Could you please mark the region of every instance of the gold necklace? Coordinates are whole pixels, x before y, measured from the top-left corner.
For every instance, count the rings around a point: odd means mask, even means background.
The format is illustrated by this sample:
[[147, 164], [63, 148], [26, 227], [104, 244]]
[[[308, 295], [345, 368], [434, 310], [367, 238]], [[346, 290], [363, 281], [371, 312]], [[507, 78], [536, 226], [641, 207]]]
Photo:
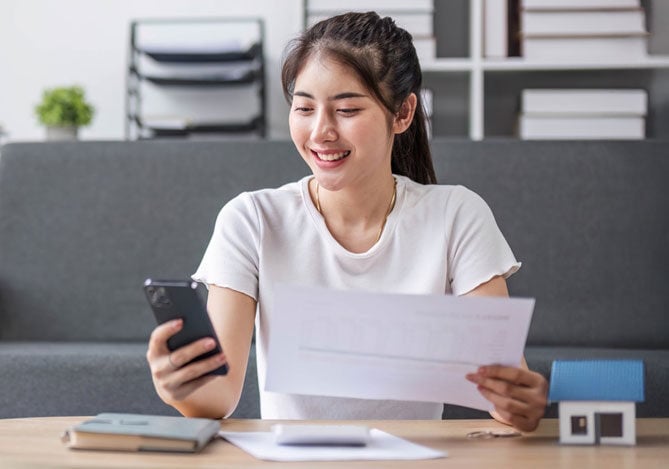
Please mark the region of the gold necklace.
[[[396, 196], [397, 192], [396, 189], [397, 181], [394, 177], [394, 183], [393, 194], [390, 201], [389, 205], [382, 223], [375, 241], [375, 245], [377, 241], [378, 242], [381, 236], [387, 222], [387, 220], [394, 207], [396, 200]], [[319, 190], [320, 186], [317, 180], [316, 183], [316, 207], [319, 214], [324, 217], [321, 207], [320, 203]]]

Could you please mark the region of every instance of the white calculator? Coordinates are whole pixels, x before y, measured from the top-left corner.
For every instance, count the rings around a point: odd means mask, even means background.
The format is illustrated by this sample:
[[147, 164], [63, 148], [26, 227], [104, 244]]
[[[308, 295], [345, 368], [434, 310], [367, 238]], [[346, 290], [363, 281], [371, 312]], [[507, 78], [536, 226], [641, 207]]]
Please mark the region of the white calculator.
[[319, 445], [328, 446], [364, 446], [368, 444], [370, 440], [370, 430], [368, 427], [359, 425], [331, 425], [309, 424], [274, 424], [272, 428], [276, 444], [283, 445], [311, 445], [315, 446]]

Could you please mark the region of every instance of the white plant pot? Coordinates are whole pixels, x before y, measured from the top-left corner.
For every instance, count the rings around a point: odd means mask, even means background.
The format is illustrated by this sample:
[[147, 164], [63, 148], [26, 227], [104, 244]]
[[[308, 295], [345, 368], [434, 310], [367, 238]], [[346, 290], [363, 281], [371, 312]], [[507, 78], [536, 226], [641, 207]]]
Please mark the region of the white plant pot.
[[46, 136], [47, 140], [52, 141], [73, 141], [77, 140], [78, 134], [78, 127], [74, 126], [64, 126], [62, 127], [50, 126], [46, 128]]

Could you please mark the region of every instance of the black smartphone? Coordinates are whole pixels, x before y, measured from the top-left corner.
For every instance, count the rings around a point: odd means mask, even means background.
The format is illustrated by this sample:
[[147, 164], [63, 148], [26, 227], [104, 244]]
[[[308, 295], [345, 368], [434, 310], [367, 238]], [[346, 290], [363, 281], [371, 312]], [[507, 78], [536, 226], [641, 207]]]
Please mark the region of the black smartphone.
[[[201, 295], [198, 290], [200, 284], [191, 280], [161, 280], [147, 279], [144, 284], [144, 292], [156, 319], [159, 324], [176, 319], [183, 319], [183, 326], [181, 330], [168, 339], [167, 343], [169, 350], [174, 350], [204, 337], [212, 337], [216, 343], [215, 348], [195, 358], [190, 363], [207, 358], [222, 351], [219, 341], [211, 322]], [[228, 364], [224, 364], [221, 366], [207, 374], [226, 375], [228, 371]]]

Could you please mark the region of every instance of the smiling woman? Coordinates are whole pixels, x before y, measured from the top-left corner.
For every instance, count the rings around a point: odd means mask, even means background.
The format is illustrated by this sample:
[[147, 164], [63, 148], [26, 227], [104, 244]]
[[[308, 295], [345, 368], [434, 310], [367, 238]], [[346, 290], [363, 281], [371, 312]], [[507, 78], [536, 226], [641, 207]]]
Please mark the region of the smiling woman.
[[[324, 217], [330, 231], [340, 244], [354, 252], [366, 252], [379, 237], [378, 226], [383, 225], [388, 214], [389, 199], [395, 199], [395, 184], [390, 164], [394, 135], [405, 131], [413, 116], [416, 100], [413, 93], [406, 103], [406, 111], [401, 118], [393, 116], [367, 91], [355, 73], [348, 67], [326, 57], [314, 58], [307, 63], [298, 75], [289, 121], [292, 138], [299, 152], [314, 174], [309, 187], [320, 214]], [[336, 217], [341, 212], [346, 218]]]
[[[208, 311], [225, 354], [175, 369], [170, 363], [187, 363], [208, 348], [206, 338], [171, 352], [166, 341], [182, 327], [179, 323], [161, 325], [153, 331], [147, 354], [157, 392], [165, 402], [189, 416], [223, 417], [231, 414], [239, 400], [256, 319], [256, 343], [262, 418], [280, 419], [439, 419], [443, 411], [440, 403], [390, 401], [272, 393], [264, 391], [268, 345], [280, 314], [273, 305], [273, 289], [278, 282], [305, 286], [419, 294], [508, 295], [505, 280], [520, 266], [500, 231], [485, 201], [464, 187], [436, 185], [420, 96], [422, 75], [410, 34], [375, 13], [351, 13], [330, 18], [313, 26], [289, 45], [282, 72], [284, 92], [291, 106], [289, 118], [291, 138], [313, 174], [283, 187], [241, 194], [221, 209], [211, 240], [194, 278], [209, 285]], [[495, 417], [522, 430], [534, 430], [543, 414], [546, 401], [546, 380], [524, 367], [489, 366], [467, 376], [495, 406]], [[230, 370], [225, 378], [205, 375], [226, 360]]]

